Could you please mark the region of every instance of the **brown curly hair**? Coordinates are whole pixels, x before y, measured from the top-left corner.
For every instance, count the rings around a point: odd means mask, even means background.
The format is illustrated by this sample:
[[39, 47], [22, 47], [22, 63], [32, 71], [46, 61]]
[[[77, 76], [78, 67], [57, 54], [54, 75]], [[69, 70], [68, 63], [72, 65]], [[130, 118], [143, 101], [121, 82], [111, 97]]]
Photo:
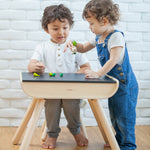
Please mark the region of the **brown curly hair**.
[[100, 23], [105, 16], [109, 21], [111, 25], [116, 25], [118, 22], [120, 16], [119, 12], [119, 8], [118, 4], [114, 4], [112, 0], [91, 0], [91, 1], [87, 3], [83, 11], [83, 12], [82, 16], [84, 20], [85, 19], [91, 16], [91, 15], [95, 17]]
[[45, 8], [41, 22], [42, 26], [42, 27], [44, 30], [48, 30], [47, 25], [52, 22], [53, 22], [58, 19], [58, 20], [62, 22], [65, 21], [62, 19], [67, 19], [69, 21], [70, 27], [72, 26], [74, 22], [73, 19], [73, 15], [69, 9], [62, 4], [58, 5], [52, 5]]

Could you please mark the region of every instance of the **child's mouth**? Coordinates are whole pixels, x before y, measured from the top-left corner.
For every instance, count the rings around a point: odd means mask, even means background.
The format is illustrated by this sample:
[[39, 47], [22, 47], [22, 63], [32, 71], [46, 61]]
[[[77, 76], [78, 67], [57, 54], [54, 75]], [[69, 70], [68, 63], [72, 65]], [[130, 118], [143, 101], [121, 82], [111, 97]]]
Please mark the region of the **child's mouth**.
[[64, 37], [58, 37], [58, 39], [64, 39]]

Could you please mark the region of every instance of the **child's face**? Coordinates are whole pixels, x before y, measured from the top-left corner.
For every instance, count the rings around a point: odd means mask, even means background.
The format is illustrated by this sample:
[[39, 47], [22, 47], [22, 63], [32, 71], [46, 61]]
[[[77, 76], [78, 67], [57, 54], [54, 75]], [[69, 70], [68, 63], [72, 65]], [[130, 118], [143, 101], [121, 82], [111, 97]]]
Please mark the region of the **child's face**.
[[95, 18], [96, 17], [91, 16], [85, 19], [88, 21], [90, 30], [95, 34], [98, 35], [102, 35], [107, 29], [107, 25], [104, 24], [106, 23], [100, 22]]
[[49, 29], [46, 31], [49, 35], [50, 33], [51, 39], [51, 41], [55, 43], [60, 43], [60, 44], [64, 43], [69, 35], [70, 27], [70, 25], [67, 19], [63, 19], [62, 18], [63, 22], [60, 22], [58, 19], [53, 22], [49, 23], [47, 27]]

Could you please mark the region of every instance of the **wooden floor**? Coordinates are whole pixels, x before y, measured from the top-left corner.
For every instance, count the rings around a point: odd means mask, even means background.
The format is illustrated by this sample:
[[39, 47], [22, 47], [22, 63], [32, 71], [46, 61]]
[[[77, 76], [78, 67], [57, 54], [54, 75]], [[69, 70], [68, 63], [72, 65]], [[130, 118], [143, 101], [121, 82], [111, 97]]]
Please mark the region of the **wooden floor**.
[[[111, 150], [108, 148], [103, 149], [104, 142], [99, 130], [98, 127], [86, 127], [87, 132], [88, 134], [89, 142], [89, 146], [87, 147], [77, 147], [73, 137], [69, 132], [67, 128], [63, 127], [62, 126], [62, 130], [58, 139], [57, 146], [58, 147], [54, 150]], [[11, 140], [16, 130], [16, 128], [12, 127], [0, 127], [0, 150], [19, 150], [20, 145], [13, 145], [11, 144]], [[138, 149], [136, 150], [150, 150], [150, 126], [136, 126], [136, 137]], [[28, 150], [45, 150], [41, 148], [41, 142], [40, 138], [41, 134], [41, 128], [37, 128], [35, 132]]]

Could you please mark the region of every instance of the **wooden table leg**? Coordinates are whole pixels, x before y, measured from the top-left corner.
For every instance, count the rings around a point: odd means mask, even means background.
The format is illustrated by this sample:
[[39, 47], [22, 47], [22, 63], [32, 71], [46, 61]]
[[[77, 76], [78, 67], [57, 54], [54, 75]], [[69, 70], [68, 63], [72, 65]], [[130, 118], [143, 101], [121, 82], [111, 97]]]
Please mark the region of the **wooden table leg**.
[[107, 136], [106, 135], [102, 126], [101, 121], [99, 121], [98, 116], [99, 115], [95, 110], [95, 106], [94, 108], [93, 101], [95, 100], [92, 100], [88, 99], [89, 103], [94, 115], [97, 122], [100, 130], [104, 139], [105, 143], [109, 143], [108, 140]]
[[42, 110], [44, 106], [45, 100], [43, 99], [37, 99], [34, 111], [33, 112], [32, 116], [27, 129], [23, 140], [21, 145], [20, 150], [27, 150], [29, 145], [35, 129], [36, 128], [36, 124], [40, 116]]
[[25, 130], [28, 123], [30, 119], [32, 114], [35, 107], [36, 101], [38, 99], [33, 99], [29, 107], [28, 106], [28, 110], [27, 110], [23, 119], [14, 136], [12, 140], [13, 145], [14, 144], [18, 144], [19, 141], [24, 131]]
[[45, 119], [42, 127], [42, 132], [43, 132], [46, 126], [46, 121]]
[[41, 138], [42, 142], [45, 142], [47, 137], [47, 131], [46, 120], [45, 120], [42, 127], [42, 134]]
[[90, 99], [88, 100], [92, 110], [97, 122], [100, 129], [102, 133], [104, 139], [106, 143], [109, 143], [112, 149], [113, 150], [120, 150], [120, 149], [117, 142], [113, 132], [110, 125], [109, 124], [109, 123], [106, 118], [104, 111], [102, 107], [98, 101], [97, 99], [91, 100]]

